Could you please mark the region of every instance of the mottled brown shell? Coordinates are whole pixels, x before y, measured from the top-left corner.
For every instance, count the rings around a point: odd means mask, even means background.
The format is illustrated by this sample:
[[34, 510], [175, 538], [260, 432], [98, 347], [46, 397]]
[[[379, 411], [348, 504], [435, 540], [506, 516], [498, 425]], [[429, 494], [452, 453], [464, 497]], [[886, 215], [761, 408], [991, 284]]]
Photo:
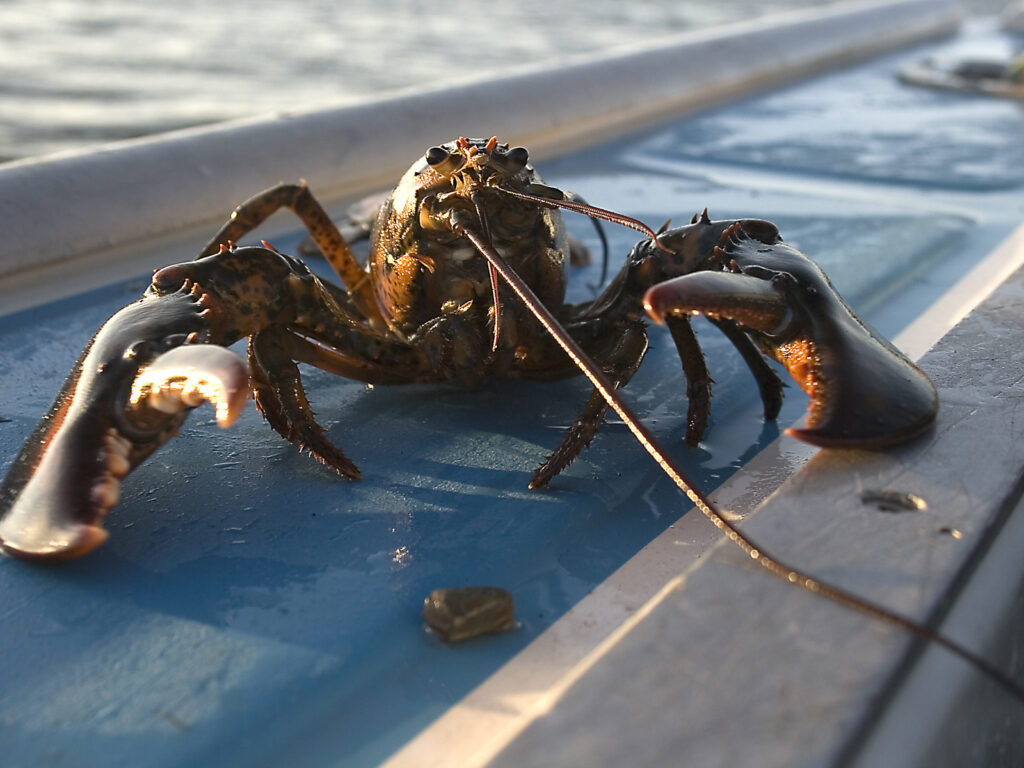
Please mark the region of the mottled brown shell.
[[390, 328], [403, 337], [410, 337], [423, 323], [457, 310], [467, 315], [482, 314], [485, 323], [494, 303], [487, 264], [468, 241], [453, 234], [448, 220], [454, 209], [476, 211], [469, 192], [477, 191], [492, 242], [547, 306], [557, 310], [564, 300], [568, 243], [559, 211], [511, 198], [494, 187], [500, 186], [523, 189], [543, 183], [531, 166], [508, 162], [516, 151], [490, 140], [460, 139], [429, 151], [448, 154], [449, 160], [432, 165], [425, 156], [412, 165], [382, 205], [371, 236], [369, 270], [379, 306]]

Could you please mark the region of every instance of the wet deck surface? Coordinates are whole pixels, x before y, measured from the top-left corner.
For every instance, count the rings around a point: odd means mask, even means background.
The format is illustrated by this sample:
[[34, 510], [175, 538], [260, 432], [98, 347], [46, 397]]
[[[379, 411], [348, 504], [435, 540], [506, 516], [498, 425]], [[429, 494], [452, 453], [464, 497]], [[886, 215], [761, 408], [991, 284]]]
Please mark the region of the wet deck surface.
[[[683, 498], [618, 423], [607, 424], [586, 453], [543, 494], [526, 490], [531, 470], [557, 443], [589, 393], [582, 380], [543, 385], [497, 382], [469, 394], [456, 387], [367, 388], [307, 370], [308, 394], [330, 435], [363, 470], [362, 483], [341, 482], [280, 439], [251, 408], [232, 431], [219, 432], [209, 411], [197, 411], [176, 439], [131, 476], [109, 521], [110, 541], [89, 558], [52, 569], [0, 560], [0, 645], [6, 668], [0, 696], [0, 742], [13, 765], [278, 765], [371, 765], [381, 761], [528, 644], [684, 511]], [[1024, 219], [1024, 110], [1010, 102], [910, 89], [893, 77], [898, 66], [927, 52], [920, 48], [798, 84], [547, 163], [540, 168], [549, 182], [656, 225], [707, 206], [714, 218], [759, 217], [776, 221], [786, 239], [819, 261], [852, 305], [880, 330], [893, 336]], [[778, 435], [781, 427], [763, 422], [755, 389], [735, 351], [708, 325], [698, 329], [716, 383], [711, 432], [697, 451], [681, 444], [686, 404], [679, 364], [667, 334], [654, 330], [648, 359], [626, 391], [629, 399], [703, 489], [713, 488]], [[142, 291], [148, 276], [131, 275], [121, 284], [0, 319], [0, 468], [7, 467], [96, 326]], [[452, 649], [425, 632], [419, 614], [424, 596], [437, 587], [469, 584], [503, 585], [516, 596], [521, 625], [516, 631]], [[571, 300], [588, 297], [597, 266], [575, 273]], [[610, 230], [614, 267], [636, 239], [633, 233]], [[799, 418], [805, 400], [790, 386], [780, 426]], [[592, 242], [589, 224], [575, 220], [574, 232]], [[275, 244], [287, 252], [297, 245], [299, 233]], [[927, 48], [976, 44], [969, 39]]]

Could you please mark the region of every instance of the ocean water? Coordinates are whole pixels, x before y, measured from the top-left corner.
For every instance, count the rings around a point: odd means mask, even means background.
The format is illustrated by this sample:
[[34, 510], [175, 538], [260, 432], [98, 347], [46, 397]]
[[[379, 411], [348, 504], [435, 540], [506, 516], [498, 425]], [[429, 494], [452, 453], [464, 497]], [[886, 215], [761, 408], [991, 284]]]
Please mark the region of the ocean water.
[[743, 19], [825, 4], [827, 0], [743, 0], [624, 2], [617, 0], [519, 0], [516, 4], [474, 0], [442, 5], [421, 0], [223, 0], [214, 4], [200, 0], [0, 0], [0, 161], [40, 155], [184, 127], [290, 109], [331, 106], [379, 92], [453, 81], [530, 63], [559, 61], [569, 56]]

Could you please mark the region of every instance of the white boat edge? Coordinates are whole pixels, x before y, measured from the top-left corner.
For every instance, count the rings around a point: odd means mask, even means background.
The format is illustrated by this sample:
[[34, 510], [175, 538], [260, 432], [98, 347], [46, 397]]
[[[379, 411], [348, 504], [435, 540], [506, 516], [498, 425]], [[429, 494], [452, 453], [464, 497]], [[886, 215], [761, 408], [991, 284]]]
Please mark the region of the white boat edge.
[[67, 153], [0, 165], [0, 278], [21, 278], [0, 284], [7, 313], [41, 300], [31, 286], [48, 281], [47, 267], [60, 265], [59, 276], [74, 268], [80, 275], [77, 291], [97, 286], [116, 273], [109, 265], [130, 262], [139, 243], [155, 253], [161, 243], [177, 249], [204, 242], [199, 232], [211, 233], [236, 203], [275, 183], [305, 178], [321, 200], [356, 197], [392, 185], [412, 160], [430, 146], [460, 135], [493, 135], [527, 146], [535, 158], [582, 147], [663, 119], [905, 45], [954, 32], [961, 18], [954, 0], [877, 0], [840, 4], [700, 30], [607, 53], [578, 56], [557, 65], [530, 66], [496, 77], [425, 90], [409, 90], [331, 109], [283, 113], [120, 142], [89, 151]]

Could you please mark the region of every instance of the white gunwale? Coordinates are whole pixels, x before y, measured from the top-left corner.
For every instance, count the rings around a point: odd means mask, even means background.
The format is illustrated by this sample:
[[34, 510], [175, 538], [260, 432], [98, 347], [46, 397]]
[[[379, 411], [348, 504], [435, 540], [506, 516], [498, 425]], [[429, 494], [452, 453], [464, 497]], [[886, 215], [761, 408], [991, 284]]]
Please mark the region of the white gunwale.
[[287, 112], [115, 143], [98, 149], [0, 165], [0, 279], [5, 311], [14, 311], [42, 298], [31, 287], [70, 273], [76, 280], [63, 280], [80, 290], [103, 284], [126, 262], [158, 267], [137, 261], [141, 243], [149, 254], [178, 250], [203, 242], [202, 233], [213, 232], [229, 209], [259, 190], [279, 182], [305, 178], [322, 200], [350, 199], [391, 185], [423, 149], [458, 135], [497, 135], [528, 147], [538, 159], [639, 129], [651, 123], [889, 50], [952, 32], [961, 18], [953, 0], [878, 1], [845, 3], [691, 32], [606, 53], [582, 55], [560, 64], [527, 66], [495, 78], [471, 80], [439, 88], [408, 90], [331, 109]]

